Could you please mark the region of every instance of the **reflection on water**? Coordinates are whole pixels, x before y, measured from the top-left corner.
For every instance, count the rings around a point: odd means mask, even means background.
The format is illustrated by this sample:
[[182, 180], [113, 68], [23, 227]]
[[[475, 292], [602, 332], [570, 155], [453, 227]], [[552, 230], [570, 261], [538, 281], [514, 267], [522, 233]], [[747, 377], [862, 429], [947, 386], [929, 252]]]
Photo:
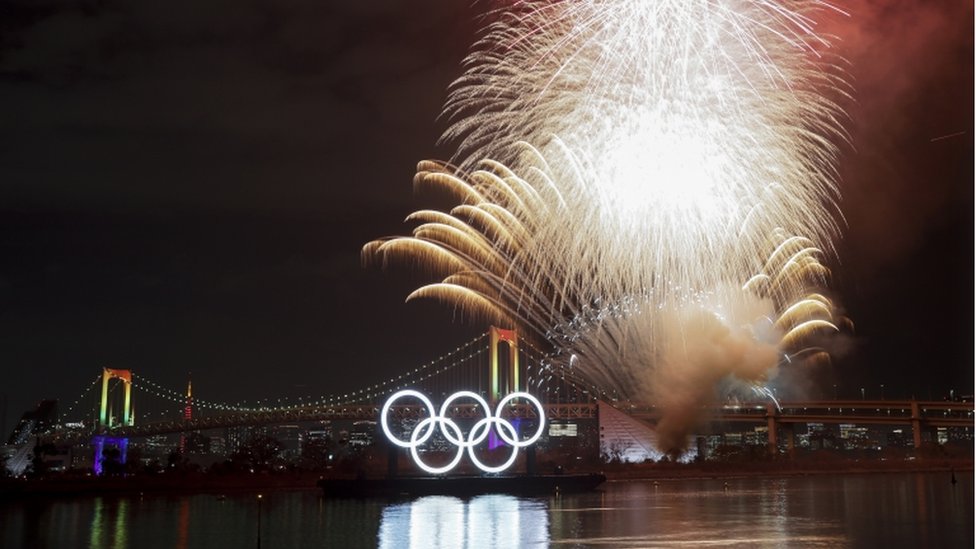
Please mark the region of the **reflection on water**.
[[188, 540], [190, 516], [190, 502], [189, 498], [185, 498], [180, 502], [179, 511], [179, 515], [177, 533], [176, 549], [188, 549]]
[[[973, 474], [956, 473], [958, 484], [951, 484], [949, 473], [849, 475], [778, 478], [712, 479], [609, 483], [597, 492], [548, 498], [521, 498], [499, 495], [470, 498], [430, 497], [414, 499], [324, 499], [315, 491], [265, 493], [261, 505], [261, 548], [336, 547], [348, 548], [531, 547], [661, 547], [684, 546], [753, 547], [974, 547]], [[36, 499], [0, 502], [0, 548], [70, 547], [152, 549], [256, 547], [258, 507], [256, 493], [223, 497], [213, 495]]]
[[128, 511], [128, 503], [127, 499], [114, 500], [107, 504], [103, 497], [95, 497], [94, 502], [94, 510], [91, 522], [89, 547], [98, 548], [122, 549], [128, 547], [128, 529], [127, 525]]
[[382, 512], [378, 543], [379, 548], [413, 548], [418, 549], [468, 547], [515, 547], [544, 546], [548, 540], [548, 513], [544, 500], [522, 499], [505, 495], [484, 495], [465, 501], [454, 497], [442, 496], [423, 497], [413, 501], [387, 506]]
[[586, 506], [587, 496], [565, 496], [551, 506], [553, 545], [622, 547], [716, 546], [721, 547], [846, 547], [849, 540], [838, 517], [830, 514], [821, 517], [806, 516], [802, 503], [794, 502], [792, 498], [804, 499], [803, 491], [792, 485], [795, 479], [737, 479], [726, 482], [715, 480], [692, 480], [620, 483], [605, 491], [599, 499]]

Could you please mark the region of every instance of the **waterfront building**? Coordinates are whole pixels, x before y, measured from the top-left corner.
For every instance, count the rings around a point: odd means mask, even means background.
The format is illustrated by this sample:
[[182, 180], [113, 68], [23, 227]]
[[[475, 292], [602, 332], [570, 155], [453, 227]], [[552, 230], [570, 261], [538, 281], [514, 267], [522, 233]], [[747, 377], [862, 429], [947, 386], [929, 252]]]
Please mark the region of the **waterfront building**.
[[375, 437], [377, 426], [377, 422], [373, 421], [364, 420], [355, 422], [349, 434], [349, 446], [357, 448], [364, 448], [372, 445]]
[[303, 433], [301, 428], [297, 425], [279, 425], [274, 428], [272, 436], [282, 444], [281, 457], [287, 460], [296, 460], [301, 457], [303, 441]]

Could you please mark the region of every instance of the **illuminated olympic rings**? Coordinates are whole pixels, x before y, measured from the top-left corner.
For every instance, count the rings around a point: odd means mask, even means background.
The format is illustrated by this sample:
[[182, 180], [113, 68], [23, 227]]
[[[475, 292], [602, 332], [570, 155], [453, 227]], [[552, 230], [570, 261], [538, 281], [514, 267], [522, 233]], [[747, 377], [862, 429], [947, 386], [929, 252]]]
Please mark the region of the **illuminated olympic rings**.
[[[441, 406], [440, 413], [436, 415], [433, 403], [423, 394], [415, 390], [407, 389], [393, 394], [385, 403], [381, 412], [381, 426], [388, 439], [397, 446], [410, 449], [411, 455], [417, 466], [430, 474], [443, 474], [454, 468], [460, 461], [466, 448], [471, 460], [480, 470], [489, 473], [497, 473], [505, 470], [515, 462], [519, 448], [529, 446], [541, 437], [545, 426], [544, 408], [537, 398], [526, 392], [515, 392], [506, 396], [499, 401], [493, 416], [486, 401], [479, 395], [470, 391], [459, 391], [448, 397]], [[428, 411], [428, 416], [420, 421], [414, 428], [408, 441], [401, 440], [390, 431], [387, 415], [394, 402], [403, 397], [413, 397], [421, 401]], [[525, 440], [519, 440], [517, 430], [509, 421], [500, 417], [506, 405], [518, 398], [528, 400], [538, 411], [538, 425], [533, 436]], [[449, 463], [441, 467], [432, 467], [423, 462], [418, 453], [418, 448], [432, 437], [437, 426], [447, 441], [457, 446], [456, 455]], [[512, 447], [512, 452], [507, 461], [499, 466], [486, 465], [475, 456], [474, 447], [485, 440], [493, 426], [497, 426], [496, 430], [501, 439]], [[485, 412], [486, 416], [476, 422], [466, 437], [459, 426], [446, 414], [453, 402], [463, 398], [473, 399]]]

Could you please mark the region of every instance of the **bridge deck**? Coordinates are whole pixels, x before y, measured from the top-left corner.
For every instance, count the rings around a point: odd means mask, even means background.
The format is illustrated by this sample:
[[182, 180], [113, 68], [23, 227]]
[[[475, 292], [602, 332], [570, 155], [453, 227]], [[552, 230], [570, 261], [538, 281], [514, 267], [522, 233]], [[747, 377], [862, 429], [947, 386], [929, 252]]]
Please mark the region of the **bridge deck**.
[[[910, 424], [917, 422], [933, 427], [974, 427], [974, 408], [972, 402], [872, 401], [811, 401], [807, 402], [783, 402], [778, 410], [768, 402], [710, 408], [706, 415], [713, 421], [762, 423], [772, 420], [778, 424], [815, 423], [890, 424]], [[382, 406], [371, 403], [337, 406], [278, 409], [160, 422], [117, 428], [101, 433], [121, 437], [139, 437], [249, 425], [266, 425], [331, 420], [364, 420], [377, 421]], [[598, 403], [544, 403], [546, 416], [550, 419], [566, 420], [577, 419], [594, 419], [598, 417]], [[645, 404], [616, 403], [616, 408], [636, 418], [654, 423], [662, 416], [661, 409]], [[52, 442], [67, 443], [80, 443], [96, 432], [75, 432], [50, 433], [46, 438]], [[462, 404], [451, 408], [454, 417], [480, 417], [483, 413], [475, 404]], [[426, 411], [420, 406], [394, 406], [393, 413], [401, 417], [423, 417]], [[535, 411], [532, 406], [516, 405], [509, 410], [510, 416], [535, 417]]]

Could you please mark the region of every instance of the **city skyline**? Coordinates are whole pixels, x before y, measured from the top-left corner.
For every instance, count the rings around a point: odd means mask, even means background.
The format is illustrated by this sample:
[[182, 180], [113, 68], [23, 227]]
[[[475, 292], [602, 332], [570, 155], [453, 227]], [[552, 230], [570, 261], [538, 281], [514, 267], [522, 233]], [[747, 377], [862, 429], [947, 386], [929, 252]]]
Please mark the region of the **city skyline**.
[[[74, 399], [104, 367], [124, 368], [179, 387], [192, 374], [196, 394], [219, 401], [329, 394], [359, 388], [434, 359], [486, 329], [439, 303], [402, 301], [417, 279], [406, 269], [385, 272], [360, 266], [359, 248], [370, 239], [404, 232], [403, 216], [430, 201], [413, 197], [410, 183], [417, 161], [451, 156], [435, 143], [445, 124], [436, 117], [477, 28], [476, 7], [444, 0], [415, 5], [325, 6], [301, 1], [278, 7], [200, 7], [189, 3], [167, 18], [150, 6], [84, 9], [56, 3], [42, 10], [18, 3], [3, 24], [15, 40], [0, 46], [0, 97], [11, 106], [13, 131], [0, 143], [3, 266], [0, 272], [0, 359], [5, 363], [8, 429], [22, 411], [42, 398]], [[972, 7], [903, 2], [885, 10], [865, 1], [844, 6], [852, 15], [837, 28], [858, 100], [850, 110], [852, 142], [841, 157], [841, 209], [845, 218], [830, 290], [857, 328], [845, 355], [833, 367], [803, 378], [809, 393], [857, 397], [862, 387], [875, 396], [940, 398], [951, 389], [972, 393], [973, 270]]]

